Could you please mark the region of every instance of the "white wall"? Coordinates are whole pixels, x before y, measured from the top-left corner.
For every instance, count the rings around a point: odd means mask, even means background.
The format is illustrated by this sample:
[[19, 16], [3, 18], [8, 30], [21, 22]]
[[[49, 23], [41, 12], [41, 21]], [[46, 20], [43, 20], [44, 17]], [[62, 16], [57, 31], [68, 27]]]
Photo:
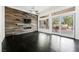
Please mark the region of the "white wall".
[[75, 19], [76, 17], [75, 24], [75, 38], [78, 39], [79, 39], [79, 7], [76, 7], [76, 12]]
[[0, 6], [0, 53], [2, 50], [2, 42], [5, 36], [5, 31], [4, 28], [5, 30], [4, 26], [5, 28], [4, 24], [5, 26], [4, 22], [5, 24], [4, 17], [5, 19], [4, 14], [4, 7], [2, 6]]

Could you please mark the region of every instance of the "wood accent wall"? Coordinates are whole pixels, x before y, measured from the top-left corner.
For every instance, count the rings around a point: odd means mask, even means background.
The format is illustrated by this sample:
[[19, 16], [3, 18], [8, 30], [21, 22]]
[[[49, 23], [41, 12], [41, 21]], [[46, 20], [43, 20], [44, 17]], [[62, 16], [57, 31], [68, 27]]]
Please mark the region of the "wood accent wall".
[[[22, 33], [26, 33], [30, 32], [37, 31], [37, 26], [38, 16], [33, 14], [22, 11], [14, 9], [9, 7], [5, 7], [5, 33], [8, 34], [13, 34], [17, 33], [15, 34]], [[22, 26], [17, 25], [17, 23], [19, 23], [23, 24], [23, 19], [31, 19], [31, 24], [28, 26], [32, 28], [30, 29], [24, 29], [24, 27]], [[27, 27], [27, 24], [26, 25]]]

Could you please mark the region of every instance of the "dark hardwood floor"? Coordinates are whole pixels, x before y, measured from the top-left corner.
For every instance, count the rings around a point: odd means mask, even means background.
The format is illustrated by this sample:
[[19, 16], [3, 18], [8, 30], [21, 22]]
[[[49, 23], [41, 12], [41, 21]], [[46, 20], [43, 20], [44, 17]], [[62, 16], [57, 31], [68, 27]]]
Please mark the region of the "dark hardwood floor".
[[63, 36], [60, 40], [59, 38], [61, 37], [56, 37], [55, 39], [54, 35], [51, 39], [51, 35], [45, 33], [35, 32], [31, 32], [33, 33], [29, 33], [17, 35], [12, 35], [6, 36], [2, 43], [2, 51], [5, 52], [56, 52], [54, 51], [61, 52], [79, 52], [79, 40], [70, 39], [68, 38], [64, 39]]

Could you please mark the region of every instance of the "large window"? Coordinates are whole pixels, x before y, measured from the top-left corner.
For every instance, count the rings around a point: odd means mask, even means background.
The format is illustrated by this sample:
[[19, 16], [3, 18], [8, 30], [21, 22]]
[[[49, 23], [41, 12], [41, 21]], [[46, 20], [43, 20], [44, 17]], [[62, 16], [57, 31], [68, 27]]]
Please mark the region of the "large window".
[[[53, 16], [53, 18], [52, 18], [52, 22], [49, 22], [49, 18], [43, 18], [43, 19], [39, 20], [39, 26], [41, 29], [47, 29], [47, 30], [50, 30], [53, 34], [58, 34], [63, 36], [71, 37], [74, 38], [74, 24], [75, 23], [74, 20], [75, 18], [74, 17], [75, 17], [75, 14], [73, 13], [72, 14], [67, 14], [67, 13], [66, 14], [56, 15], [56, 16]], [[50, 24], [52, 24], [52, 26]], [[52, 30], [51, 30], [52, 27]], [[51, 19], [51, 18], [50, 19]], [[49, 25], [50, 25], [50, 26]], [[49, 28], [50, 27], [50, 28]]]
[[60, 17], [54, 17], [52, 20], [52, 31], [58, 33], [60, 32]]
[[61, 20], [61, 34], [64, 35], [72, 37], [74, 36], [74, 22], [73, 24], [74, 19], [74, 15], [66, 15], [68, 16], [63, 16]]
[[70, 14], [72, 15], [63, 15], [55, 17], [52, 18], [52, 32], [63, 35], [63, 36], [74, 37], [74, 14]]
[[49, 29], [49, 20], [47, 19], [43, 19], [45, 20], [39, 20], [39, 27], [42, 29]]

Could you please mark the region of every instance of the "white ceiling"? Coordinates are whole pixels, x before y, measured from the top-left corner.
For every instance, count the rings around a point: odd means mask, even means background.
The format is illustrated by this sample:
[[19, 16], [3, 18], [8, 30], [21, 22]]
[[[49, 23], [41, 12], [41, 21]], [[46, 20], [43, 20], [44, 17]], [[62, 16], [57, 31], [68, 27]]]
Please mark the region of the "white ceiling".
[[31, 11], [28, 11], [32, 9], [32, 7], [36, 8], [34, 9], [39, 12], [39, 13], [46, 9], [47, 9], [51, 6], [7, 6], [13, 8], [24, 11], [29, 12]]
[[57, 10], [64, 8], [63, 7], [65, 8], [67, 7], [71, 7], [69, 6], [7, 6], [9, 7], [20, 10], [31, 13], [35, 14], [35, 12], [31, 12], [28, 10], [30, 10], [34, 7], [34, 9], [40, 13], [46, 11], [44, 10], [48, 9], [52, 7], [53, 12], [55, 8]]

